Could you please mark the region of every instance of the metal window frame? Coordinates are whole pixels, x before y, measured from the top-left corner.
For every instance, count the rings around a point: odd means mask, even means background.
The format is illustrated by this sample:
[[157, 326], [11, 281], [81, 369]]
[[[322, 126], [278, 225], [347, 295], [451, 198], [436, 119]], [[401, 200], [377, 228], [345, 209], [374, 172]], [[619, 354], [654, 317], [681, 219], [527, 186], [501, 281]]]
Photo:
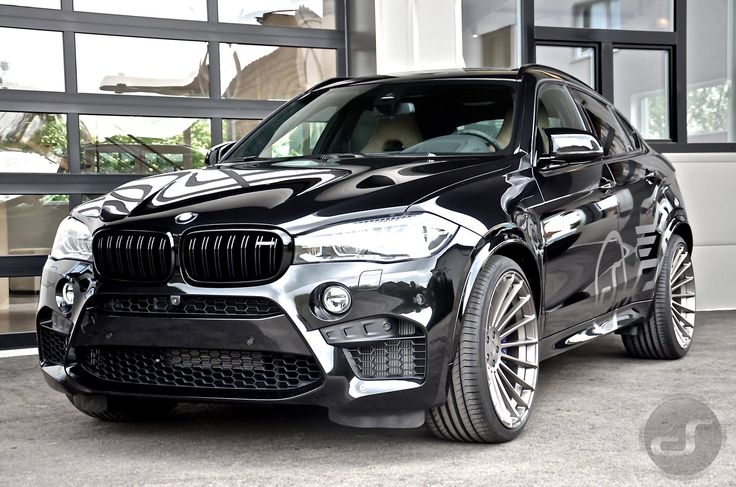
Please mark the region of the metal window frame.
[[[206, 0], [207, 20], [196, 21], [74, 11], [73, 0], [61, 0], [60, 9], [50, 9], [0, 5], [0, 27], [62, 32], [65, 88], [63, 92], [51, 92], [24, 90], [0, 90], [1, 111], [62, 114], [66, 116], [69, 170], [67, 174], [0, 173], [0, 194], [70, 194], [70, 209], [81, 203], [83, 194], [98, 194], [107, 192], [119, 185], [141, 177], [136, 174], [86, 174], [81, 172], [79, 118], [85, 115], [143, 116], [197, 118], [210, 120], [211, 144], [222, 142], [222, 119], [262, 119], [284, 102], [264, 100], [231, 100], [222, 98], [219, 44], [225, 43], [332, 49], [336, 52], [336, 74], [344, 77], [348, 71], [347, 53], [346, 0], [335, 0], [335, 29], [317, 29], [239, 24], [219, 21], [217, 0]], [[140, 95], [89, 94], [77, 92], [76, 33], [206, 42], [209, 66], [209, 97], [167, 97]], [[39, 276], [46, 256], [25, 255], [21, 256], [0, 256], [0, 277]], [[32, 343], [33, 333], [0, 334], [0, 348], [10, 343]]]
[[660, 152], [736, 152], [736, 142], [722, 143], [687, 143], [687, 61], [686, 57], [687, 27], [687, 0], [674, 0], [674, 28], [672, 32], [556, 27], [534, 25], [534, 0], [521, 0], [522, 8], [522, 27], [526, 33], [521, 39], [531, 39], [526, 46], [522, 43], [522, 51], [525, 55], [524, 62], [534, 62], [536, 45], [594, 47], [596, 54], [596, 89], [609, 100], [613, 100], [613, 51], [618, 48], [629, 49], [663, 50], [668, 52], [668, 66], [669, 76], [667, 81], [670, 137], [666, 140], [649, 140], [648, 143]]

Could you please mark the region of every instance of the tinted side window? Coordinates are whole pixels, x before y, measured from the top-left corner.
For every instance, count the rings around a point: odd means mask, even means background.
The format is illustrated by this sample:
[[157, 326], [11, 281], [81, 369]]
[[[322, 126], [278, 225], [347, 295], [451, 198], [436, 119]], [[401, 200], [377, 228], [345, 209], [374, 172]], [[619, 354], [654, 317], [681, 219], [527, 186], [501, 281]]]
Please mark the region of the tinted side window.
[[551, 128], [566, 128], [580, 130], [587, 130], [583, 119], [573, 99], [568, 90], [565, 86], [557, 84], [544, 84], [539, 91], [539, 97], [537, 107], [537, 125], [538, 139], [541, 144], [540, 151], [545, 154], [549, 152], [548, 142], [547, 138], [544, 134], [544, 129]]
[[624, 116], [617, 110], [616, 111], [617, 119], [619, 120], [629, 138], [634, 149], [637, 150], [641, 149], [641, 140], [639, 135], [636, 131]]
[[592, 125], [594, 133], [597, 137], [604, 151], [604, 156], [614, 155], [629, 152], [631, 148], [623, 129], [608, 107], [594, 98], [580, 91], [573, 90], [573, 95], [583, 110], [587, 115]]

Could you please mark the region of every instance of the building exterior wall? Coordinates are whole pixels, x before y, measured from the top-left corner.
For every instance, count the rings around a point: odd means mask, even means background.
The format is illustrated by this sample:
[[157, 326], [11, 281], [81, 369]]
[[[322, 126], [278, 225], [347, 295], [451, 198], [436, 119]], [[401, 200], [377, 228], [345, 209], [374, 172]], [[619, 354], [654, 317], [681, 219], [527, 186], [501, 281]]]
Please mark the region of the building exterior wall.
[[697, 310], [736, 309], [736, 219], [733, 214], [736, 203], [736, 153], [680, 153], [678, 154], [664, 154], [675, 166], [692, 227], [695, 247], [693, 254], [696, 277]]

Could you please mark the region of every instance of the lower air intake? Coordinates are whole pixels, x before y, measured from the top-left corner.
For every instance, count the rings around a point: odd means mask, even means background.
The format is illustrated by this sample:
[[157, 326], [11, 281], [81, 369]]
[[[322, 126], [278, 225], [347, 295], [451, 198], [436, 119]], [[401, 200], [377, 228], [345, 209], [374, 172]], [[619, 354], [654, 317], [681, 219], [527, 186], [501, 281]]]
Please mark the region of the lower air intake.
[[62, 365], [65, 353], [67, 342], [67, 335], [41, 325], [38, 335], [40, 358], [45, 365]]
[[426, 340], [423, 336], [404, 339], [389, 340], [356, 345], [346, 349], [346, 354], [357, 376], [362, 379], [410, 379], [423, 380], [426, 370]]
[[85, 371], [100, 380], [121, 384], [209, 389], [214, 390], [234, 390], [269, 393], [290, 392], [295, 394], [317, 386], [322, 380], [321, 371], [314, 357], [293, 355], [269, 352], [168, 348], [120, 347], [93, 347], [79, 350], [80, 362]]

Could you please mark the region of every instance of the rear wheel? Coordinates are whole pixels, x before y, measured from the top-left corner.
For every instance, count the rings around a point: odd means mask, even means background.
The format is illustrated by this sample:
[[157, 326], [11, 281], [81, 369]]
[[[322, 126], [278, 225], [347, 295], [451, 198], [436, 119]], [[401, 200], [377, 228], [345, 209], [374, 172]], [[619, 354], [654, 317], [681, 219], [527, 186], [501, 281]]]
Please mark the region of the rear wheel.
[[637, 335], [622, 335], [624, 346], [630, 355], [641, 358], [658, 359], [677, 359], [685, 355], [690, 349], [694, 335], [695, 319], [695, 289], [694, 272], [689, 249], [685, 241], [679, 235], [672, 235], [664, 255], [663, 267], [657, 282], [649, 319], [641, 327]]
[[537, 316], [533, 297], [524, 273], [513, 260], [502, 256], [493, 256], [480, 272], [471, 293], [462, 326], [459, 345], [455, 358], [445, 404], [431, 409], [427, 413], [426, 421], [431, 431], [440, 438], [459, 441], [496, 443], [509, 441], [519, 434], [527, 422], [531, 407], [538, 373], [539, 351]]
[[141, 398], [118, 396], [92, 396], [82, 394], [73, 396], [66, 396], [69, 400], [78, 410], [87, 415], [101, 420], [115, 422], [135, 422], [160, 420], [165, 417], [175, 408], [177, 403], [171, 400]]

